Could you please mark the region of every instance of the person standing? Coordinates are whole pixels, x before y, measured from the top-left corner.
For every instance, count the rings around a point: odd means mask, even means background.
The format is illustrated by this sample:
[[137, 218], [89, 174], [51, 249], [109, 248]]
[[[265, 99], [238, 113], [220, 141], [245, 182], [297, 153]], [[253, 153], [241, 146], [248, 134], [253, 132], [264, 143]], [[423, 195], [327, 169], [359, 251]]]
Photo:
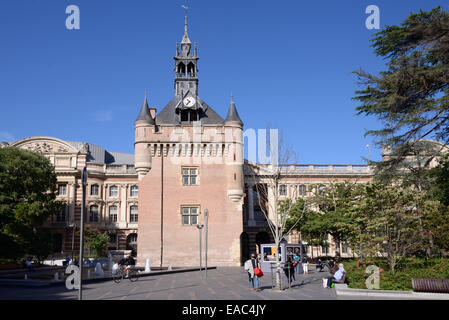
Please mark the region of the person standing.
[[303, 271], [304, 274], [308, 274], [308, 260], [306, 255], [304, 255], [302, 259], [302, 263]]
[[287, 278], [289, 282], [289, 286], [291, 286], [291, 283], [296, 280], [295, 279], [293, 264], [292, 258], [290, 257], [288, 257], [286, 262], [284, 266], [284, 271]]
[[250, 290], [253, 290], [260, 291], [259, 286], [258, 276], [255, 274], [254, 270], [257, 266], [257, 268], [261, 268], [259, 260], [257, 259], [255, 254], [253, 252], [250, 259], [245, 262], [244, 267], [244, 268], [248, 273], [250, 285], [251, 286]]
[[293, 258], [294, 267], [294, 271], [299, 274], [300, 272], [300, 266], [301, 260], [299, 254], [296, 252], [295, 251]]

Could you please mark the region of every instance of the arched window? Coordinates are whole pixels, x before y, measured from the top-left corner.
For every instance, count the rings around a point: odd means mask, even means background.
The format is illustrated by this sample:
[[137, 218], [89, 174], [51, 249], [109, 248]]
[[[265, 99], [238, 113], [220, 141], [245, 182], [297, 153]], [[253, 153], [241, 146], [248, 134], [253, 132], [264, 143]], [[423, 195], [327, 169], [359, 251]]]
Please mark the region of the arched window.
[[98, 214], [98, 206], [96, 205], [91, 205], [89, 210], [90, 214], [90, 222], [98, 222], [99, 215]]
[[112, 222], [117, 222], [117, 206], [113, 205], [109, 207], [109, 221]]
[[301, 196], [305, 196], [307, 192], [307, 187], [304, 185], [299, 185], [298, 190], [299, 195]]
[[132, 255], [136, 255], [137, 253], [137, 235], [136, 233], [132, 233], [130, 234], [129, 234], [126, 240], [126, 249], [128, 250], [132, 250]]
[[138, 222], [138, 206], [134, 205], [130, 207], [130, 222]]
[[118, 187], [116, 186], [111, 186], [109, 190], [109, 196], [112, 197], [118, 197]]
[[319, 195], [323, 195], [324, 194], [326, 190], [326, 186], [322, 185], [321, 184], [318, 188], [318, 193]]

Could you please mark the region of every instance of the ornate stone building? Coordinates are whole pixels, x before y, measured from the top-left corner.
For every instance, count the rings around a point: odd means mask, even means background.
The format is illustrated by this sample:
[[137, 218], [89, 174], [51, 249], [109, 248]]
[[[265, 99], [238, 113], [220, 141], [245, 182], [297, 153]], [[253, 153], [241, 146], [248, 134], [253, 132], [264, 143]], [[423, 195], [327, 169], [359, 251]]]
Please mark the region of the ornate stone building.
[[[67, 201], [66, 209], [46, 222], [42, 229], [52, 231], [60, 245], [57, 251], [63, 255], [79, 250], [79, 239], [75, 231], [79, 227], [81, 207], [81, 171], [87, 166], [88, 180], [85, 216], [86, 226], [97, 228], [110, 234], [109, 250], [133, 249], [137, 253], [138, 264], [143, 265], [148, 257], [153, 265], [193, 266], [199, 264], [199, 231], [197, 227], [205, 223], [205, 209], [208, 208], [208, 260], [210, 265], [239, 265], [251, 252], [258, 251], [257, 245], [272, 241], [265, 217], [261, 213], [253, 183], [264, 183], [266, 166], [261, 164], [255, 181], [244, 162], [243, 125], [232, 97], [226, 118], [221, 118], [198, 94], [198, 58], [196, 44], [193, 49], [187, 31], [187, 16], [181, 46], [176, 45], [174, 95], [167, 105], [158, 112], [156, 108], [149, 107], [146, 96], [134, 125], [135, 137], [135, 154], [110, 152], [99, 146], [83, 142], [65, 141], [50, 137], [32, 137], [13, 142], [8, 145], [44, 154], [55, 167], [58, 179], [58, 198]], [[305, 191], [308, 185], [333, 181], [354, 180], [365, 182], [372, 179], [372, 173], [366, 165], [293, 165], [287, 173], [282, 175], [282, 196], [291, 197], [295, 189], [302, 198], [308, 196]], [[316, 255], [332, 255], [335, 249], [314, 248]], [[292, 236], [289, 242], [298, 242], [300, 237]], [[342, 248], [343, 255], [352, 253]]]
[[108, 249], [135, 249], [137, 244], [138, 214], [138, 189], [137, 174], [134, 168], [134, 158], [133, 154], [127, 154], [107, 151], [101, 147], [87, 143], [71, 141], [65, 141], [50, 137], [30, 137], [8, 144], [12, 146], [39, 153], [47, 157], [55, 167], [58, 181], [58, 199], [65, 201], [67, 205], [64, 211], [50, 218], [41, 228], [45, 231], [52, 231], [55, 235], [57, 253], [70, 254], [79, 250], [79, 238], [76, 231], [79, 227], [80, 220], [82, 192], [80, 179], [83, 168], [87, 166], [88, 174], [88, 183], [86, 189], [86, 210], [85, 223], [87, 227], [97, 228], [108, 233], [111, 240]]

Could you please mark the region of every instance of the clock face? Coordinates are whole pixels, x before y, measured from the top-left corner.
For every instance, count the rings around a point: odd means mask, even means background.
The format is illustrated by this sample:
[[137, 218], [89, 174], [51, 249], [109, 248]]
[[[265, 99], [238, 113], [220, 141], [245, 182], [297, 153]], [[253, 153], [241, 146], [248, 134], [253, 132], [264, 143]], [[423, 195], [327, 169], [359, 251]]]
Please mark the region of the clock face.
[[183, 102], [186, 107], [190, 107], [194, 106], [196, 102], [195, 98], [192, 97], [188, 97], [184, 99]]

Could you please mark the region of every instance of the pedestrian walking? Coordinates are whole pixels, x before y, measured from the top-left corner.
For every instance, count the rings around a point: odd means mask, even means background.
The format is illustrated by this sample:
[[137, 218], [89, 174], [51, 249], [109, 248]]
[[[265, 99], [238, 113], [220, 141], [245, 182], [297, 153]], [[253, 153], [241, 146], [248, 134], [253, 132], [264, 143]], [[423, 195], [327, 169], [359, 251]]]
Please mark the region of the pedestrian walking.
[[295, 279], [294, 271], [293, 262], [291, 257], [288, 257], [287, 260], [284, 265], [284, 272], [288, 280], [289, 284], [290, 287], [291, 285], [291, 283], [296, 280]]
[[244, 265], [244, 269], [248, 272], [250, 286], [250, 290], [253, 290], [260, 291], [259, 284], [258, 276], [256, 275], [255, 268], [259, 268], [260, 270], [261, 266], [259, 260], [253, 252], [250, 259], [246, 261]]

